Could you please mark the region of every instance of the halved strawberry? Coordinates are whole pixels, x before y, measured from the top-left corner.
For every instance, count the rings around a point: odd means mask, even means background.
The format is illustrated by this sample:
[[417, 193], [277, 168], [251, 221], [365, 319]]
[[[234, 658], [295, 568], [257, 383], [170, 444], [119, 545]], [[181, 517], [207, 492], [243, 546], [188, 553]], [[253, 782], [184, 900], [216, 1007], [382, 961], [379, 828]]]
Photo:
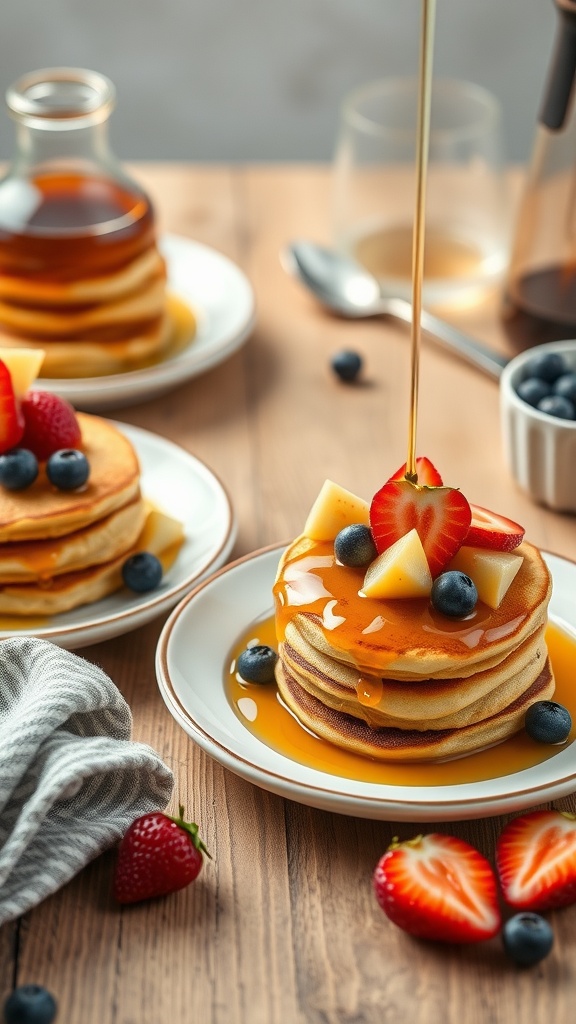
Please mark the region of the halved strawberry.
[[501, 925], [496, 878], [488, 861], [474, 848], [464, 841], [449, 835], [431, 833], [403, 842], [394, 841], [380, 860], [375, 870], [373, 880], [377, 901], [391, 921], [414, 936], [446, 942], [468, 943], [488, 939], [496, 935]]
[[[443, 482], [442, 478], [437, 470], [430, 460], [426, 457], [416, 457], [416, 467], [417, 481], [420, 485], [435, 486], [442, 486]], [[405, 463], [397, 472], [389, 478], [393, 480], [400, 480], [404, 479], [407, 471], [407, 464]]]
[[515, 522], [492, 511], [471, 503], [472, 518], [470, 528], [465, 540], [466, 545], [486, 548], [503, 551], [512, 551], [522, 542], [525, 532], [524, 528]]
[[498, 839], [496, 849], [496, 863], [504, 898], [514, 908], [544, 911], [565, 906], [576, 901], [576, 816], [568, 813], [555, 810], [542, 810], [528, 813], [512, 819], [506, 826]]
[[23, 435], [24, 429], [24, 421], [20, 406], [16, 399], [9, 370], [4, 362], [0, 361], [0, 453], [5, 452], [18, 445]]
[[389, 480], [373, 497], [370, 509], [370, 524], [377, 551], [381, 553], [411, 530], [416, 529], [425, 551], [432, 576], [438, 575], [460, 548], [469, 530], [471, 519], [470, 506], [463, 494], [455, 488], [445, 487], [427, 487], [404, 480]]

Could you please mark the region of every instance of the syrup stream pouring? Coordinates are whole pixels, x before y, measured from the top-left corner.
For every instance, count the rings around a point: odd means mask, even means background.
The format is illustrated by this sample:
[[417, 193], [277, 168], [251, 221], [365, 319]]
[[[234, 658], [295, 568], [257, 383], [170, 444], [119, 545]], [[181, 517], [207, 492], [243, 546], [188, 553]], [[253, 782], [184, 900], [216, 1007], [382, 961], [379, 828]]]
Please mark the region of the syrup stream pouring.
[[[328, 308], [344, 317], [354, 319], [381, 315], [390, 316], [410, 324], [412, 320], [412, 307], [410, 302], [401, 298], [383, 295], [376, 279], [353, 260], [331, 249], [306, 241], [298, 241], [290, 244], [281, 252], [280, 257], [284, 269], [298, 279]], [[459, 355], [466, 361], [494, 379], [499, 379], [508, 359], [430, 313], [422, 310], [420, 321], [422, 329], [434, 340], [450, 351]]]

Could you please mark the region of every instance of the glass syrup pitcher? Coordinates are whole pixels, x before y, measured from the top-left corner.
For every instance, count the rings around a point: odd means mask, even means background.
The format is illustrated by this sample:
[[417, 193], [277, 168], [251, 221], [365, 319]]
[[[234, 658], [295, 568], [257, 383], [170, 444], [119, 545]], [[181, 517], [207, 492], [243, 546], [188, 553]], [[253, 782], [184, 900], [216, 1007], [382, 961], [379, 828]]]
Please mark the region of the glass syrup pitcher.
[[576, 0], [555, 0], [559, 21], [555, 46], [540, 112], [532, 157], [518, 216], [502, 312], [504, 326], [515, 347], [522, 349], [549, 341], [576, 337], [576, 105], [574, 101], [574, 86], [576, 78]]

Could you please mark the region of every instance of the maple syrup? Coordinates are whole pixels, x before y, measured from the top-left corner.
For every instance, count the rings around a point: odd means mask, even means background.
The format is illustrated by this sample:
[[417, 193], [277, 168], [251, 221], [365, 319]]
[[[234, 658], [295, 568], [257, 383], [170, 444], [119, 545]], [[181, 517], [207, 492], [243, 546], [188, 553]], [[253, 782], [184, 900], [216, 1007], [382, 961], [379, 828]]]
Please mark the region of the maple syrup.
[[[427, 226], [424, 260], [424, 277], [427, 283], [434, 286], [443, 281], [472, 281], [484, 276], [485, 254], [477, 244], [456, 237], [440, 227]], [[413, 248], [413, 228], [406, 224], [381, 229], [357, 238], [353, 245], [353, 253], [357, 260], [378, 279], [387, 285], [393, 281], [407, 282], [411, 280]]]
[[516, 348], [521, 350], [538, 344], [576, 337], [576, 266], [551, 266], [510, 281], [504, 298], [502, 313], [503, 324], [510, 339]]
[[[494, 747], [453, 760], [437, 763], [404, 764], [380, 761], [351, 753], [312, 733], [300, 724], [280, 699], [275, 685], [262, 686], [240, 682], [235, 670], [236, 661], [242, 650], [255, 642], [277, 648], [277, 639], [273, 615], [250, 627], [239, 639], [230, 654], [224, 686], [230, 704], [243, 724], [258, 740], [296, 762], [331, 775], [380, 784], [422, 787], [462, 784], [496, 778], [526, 769], [549, 759], [564, 747], [542, 745], [532, 740], [522, 731]], [[571, 714], [574, 726], [568, 743], [576, 736], [576, 689], [573, 684], [576, 664], [576, 638], [554, 624], [548, 624], [546, 640], [556, 681], [554, 699], [566, 706]]]
[[154, 214], [149, 198], [136, 187], [115, 181], [108, 177], [75, 173], [36, 174], [28, 179], [6, 179], [0, 185], [0, 273], [33, 281], [67, 282], [111, 273], [132, 261], [154, 244]]

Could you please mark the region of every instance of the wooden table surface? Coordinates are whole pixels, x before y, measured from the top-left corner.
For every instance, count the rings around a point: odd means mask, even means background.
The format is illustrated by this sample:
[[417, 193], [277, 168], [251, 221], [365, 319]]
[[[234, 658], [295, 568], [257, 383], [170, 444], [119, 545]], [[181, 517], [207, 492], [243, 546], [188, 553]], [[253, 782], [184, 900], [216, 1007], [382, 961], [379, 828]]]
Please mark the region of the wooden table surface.
[[[503, 956], [499, 940], [465, 948], [418, 943], [389, 923], [377, 905], [370, 886], [373, 868], [394, 834], [406, 839], [422, 830], [422, 824], [373, 821], [324, 812], [268, 794], [222, 768], [191, 742], [166, 711], [155, 682], [154, 654], [163, 619], [153, 625], [78, 652], [106, 669], [133, 708], [135, 738], [150, 743], [174, 770], [179, 798], [198, 822], [212, 857], [193, 887], [160, 901], [120, 910], [109, 897], [115, 853], [102, 855], [62, 890], [25, 917], [0, 929], [0, 999], [19, 983], [34, 982], [47, 986], [58, 1000], [61, 1024], [157, 1024], [189, 1020], [208, 1024], [368, 1024], [409, 1024], [564, 1023], [572, 1018], [576, 991], [576, 908], [550, 915], [556, 938], [553, 954], [534, 969], [519, 972]], [[240, 526], [234, 557], [295, 535], [326, 476], [368, 499], [405, 458], [408, 420], [409, 336], [407, 328], [386, 321], [344, 322], [325, 314], [281, 268], [277, 254], [287, 240], [300, 237], [329, 241], [329, 170], [318, 166], [195, 166], [147, 163], [133, 169], [155, 200], [161, 229], [199, 240], [230, 256], [253, 282], [257, 302], [257, 327], [247, 344], [227, 362], [158, 400], [114, 412], [115, 417], [169, 437], [206, 462], [227, 485]], [[470, 501], [494, 508], [525, 525], [528, 538], [546, 549], [576, 559], [575, 519], [538, 508], [515, 486], [504, 463], [500, 443], [497, 383], [426, 341], [422, 350], [418, 453], [429, 455], [450, 483], [460, 486]], [[444, 315], [504, 353], [507, 344], [498, 321], [498, 296], [490, 296], [479, 310]], [[466, 838], [491, 857], [503, 817], [433, 826]], [[348, 346], [366, 357], [363, 384], [341, 385], [329, 371], [330, 354]], [[557, 804], [574, 810], [573, 799]]]

